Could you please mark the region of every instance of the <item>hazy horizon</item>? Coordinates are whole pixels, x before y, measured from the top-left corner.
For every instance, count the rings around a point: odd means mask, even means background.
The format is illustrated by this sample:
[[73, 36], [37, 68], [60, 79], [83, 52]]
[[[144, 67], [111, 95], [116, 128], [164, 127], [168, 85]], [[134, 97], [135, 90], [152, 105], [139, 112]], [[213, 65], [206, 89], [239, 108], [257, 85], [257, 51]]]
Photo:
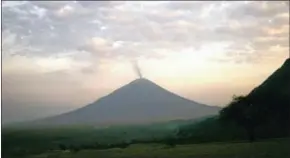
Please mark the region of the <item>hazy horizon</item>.
[[128, 83], [138, 78], [131, 61], [137, 61], [143, 76], [170, 91], [191, 100], [214, 106], [225, 106], [234, 94], [246, 94], [262, 82], [289, 57], [289, 2], [285, 1], [241, 1], [229, 2], [225, 1], [209, 2], [188, 1], [184, 2], [134, 2], [110, 1], [88, 2], [63, 2], [33, 1], [29, 2], [3, 1], [2, 6], [2, 106], [2, 122], [8, 122], [32, 119], [60, 113], [84, 106]]

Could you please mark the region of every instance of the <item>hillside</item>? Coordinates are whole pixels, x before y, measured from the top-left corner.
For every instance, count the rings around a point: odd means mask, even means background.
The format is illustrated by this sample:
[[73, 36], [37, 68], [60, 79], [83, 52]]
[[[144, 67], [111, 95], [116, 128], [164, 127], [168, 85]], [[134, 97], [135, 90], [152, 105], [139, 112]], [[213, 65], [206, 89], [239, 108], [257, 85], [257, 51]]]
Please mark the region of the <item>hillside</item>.
[[289, 134], [290, 132], [290, 77], [290, 59], [287, 59], [282, 66], [278, 69], [271, 75], [259, 86], [255, 88], [252, 92], [248, 94], [247, 98], [256, 106], [258, 106], [260, 111], [263, 111], [260, 116], [264, 118], [267, 123], [282, 127], [283, 129], [287, 128]]
[[[246, 122], [256, 124], [254, 125], [255, 137], [258, 139], [282, 137], [290, 137], [290, 59], [287, 59], [281, 67], [274, 72], [262, 83], [248, 94], [247, 96], [243, 97], [247, 104], [231, 104], [223, 109], [218, 117], [213, 117], [206, 120], [181, 127], [179, 132], [179, 136], [184, 139], [185, 142], [208, 142], [215, 141], [238, 140], [242, 140], [247, 139], [247, 133], [244, 126], [237, 122], [237, 118]], [[226, 124], [221, 117], [228, 117]], [[250, 119], [250, 121], [246, 120]]]
[[284, 64], [271, 75], [260, 85], [250, 92], [247, 97], [251, 98], [255, 100], [262, 99], [262, 100], [267, 99], [271, 99], [265, 97], [268, 96], [274, 95], [275, 96], [282, 95], [286, 97], [290, 98], [290, 58], [284, 62]]

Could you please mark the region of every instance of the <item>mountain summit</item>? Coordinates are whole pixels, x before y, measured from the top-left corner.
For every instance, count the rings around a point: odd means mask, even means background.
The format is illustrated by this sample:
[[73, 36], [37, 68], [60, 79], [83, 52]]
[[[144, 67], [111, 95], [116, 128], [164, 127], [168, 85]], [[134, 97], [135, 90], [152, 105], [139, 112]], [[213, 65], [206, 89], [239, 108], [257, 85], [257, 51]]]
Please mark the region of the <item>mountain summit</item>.
[[149, 123], [163, 121], [168, 121], [178, 119], [191, 119], [217, 114], [220, 108], [207, 106], [184, 98], [170, 92], [159, 86], [151, 81], [144, 78], [140, 78], [135, 80], [124, 86], [88, 105], [70, 112], [56, 116], [34, 121], [33, 124], [45, 126], [46, 125], [89, 125], [107, 125], [126, 124]]

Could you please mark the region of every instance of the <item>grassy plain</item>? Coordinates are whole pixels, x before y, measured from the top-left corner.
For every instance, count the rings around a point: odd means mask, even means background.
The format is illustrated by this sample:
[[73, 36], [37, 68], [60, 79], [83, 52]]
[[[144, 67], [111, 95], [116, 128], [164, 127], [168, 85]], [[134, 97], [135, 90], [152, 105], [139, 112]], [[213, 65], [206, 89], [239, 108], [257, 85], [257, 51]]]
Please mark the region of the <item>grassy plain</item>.
[[206, 143], [202, 144], [180, 145], [175, 146], [177, 147], [170, 148], [160, 144], [140, 144], [132, 145], [127, 148], [123, 149], [115, 148], [116, 149], [98, 150], [82, 150], [78, 152], [58, 151], [51, 152], [45, 153], [38, 155], [32, 156], [32, 158], [286, 158], [290, 157], [290, 138], [284, 138], [282, 139], [273, 139], [260, 141], [253, 143], [244, 142], [228, 143]]

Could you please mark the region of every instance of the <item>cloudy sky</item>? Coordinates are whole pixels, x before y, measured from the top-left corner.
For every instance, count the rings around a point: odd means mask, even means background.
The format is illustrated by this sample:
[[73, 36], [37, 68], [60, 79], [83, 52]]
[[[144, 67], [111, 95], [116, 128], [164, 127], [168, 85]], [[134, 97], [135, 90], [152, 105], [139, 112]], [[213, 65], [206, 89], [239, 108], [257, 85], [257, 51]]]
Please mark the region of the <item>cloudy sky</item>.
[[215, 2], [200, 2], [196, 1], [176, 2], [143, 2], [133, 1], [125, 2], [119, 1], [111, 2], [107, 1], [91, 2], [47, 2], [29, 2], [3, 1], [2, 6], [2, 72], [3, 122], [31, 119], [59, 113], [83, 106], [137, 78], [137, 76], [132, 67], [132, 61], [137, 61], [141, 69], [143, 76], [171, 91], [187, 98], [210, 105], [224, 106], [234, 94], [245, 94], [260, 83], [284, 62], [289, 55], [289, 1], [263, 2], [240, 1], [232, 2], [221, 1]]

